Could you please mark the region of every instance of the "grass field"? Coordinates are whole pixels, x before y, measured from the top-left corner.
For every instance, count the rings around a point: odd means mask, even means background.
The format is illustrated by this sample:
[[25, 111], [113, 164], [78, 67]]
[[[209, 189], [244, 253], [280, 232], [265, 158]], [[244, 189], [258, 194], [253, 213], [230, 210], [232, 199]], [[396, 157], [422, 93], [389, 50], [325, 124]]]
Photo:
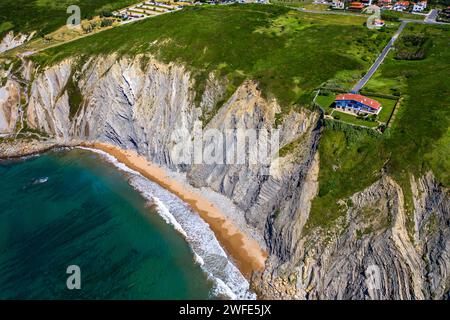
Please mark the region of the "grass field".
[[367, 96], [369, 97], [376, 100], [381, 103], [382, 107], [382, 109], [379, 114], [377, 118], [378, 121], [386, 123], [389, 119], [392, 113], [397, 102], [397, 100], [384, 98]]
[[327, 95], [318, 95], [315, 102], [328, 114], [330, 114], [333, 110], [331, 107], [335, 100], [336, 95], [331, 93]]
[[272, 0], [270, 1], [272, 4], [288, 6], [293, 7], [304, 7], [305, 5], [312, 4], [313, 0]]
[[92, 16], [104, 10], [109, 11], [115, 10], [140, 1], [134, 0], [0, 0], [0, 39], [8, 31], [13, 30], [17, 32], [30, 33], [36, 30], [40, 36], [54, 31], [64, 25], [67, 19], [71, 15], [66, 13], [67, 8], [71, 5], [78, 5], [81, 10], [81, 18]]
[[355, 115], [353, 115], [336, 110], [333, 110], [332, 114], [331, 114], [334, 119], [339, 121], [358, 126], [368, 127], [371, 128], [375, 128], [378, 126], [378, 122], [374, 121], [370, 121], [362, 119], [357, 118]]
[[405, 12], [400, 12], [391, 10], [389, 11], [383, 11], [381, 15], [381, 18], [387, 21], [397, 21], [401, 19], [420, 20], [424, 20], [425, 16], [423, 15], [409, 13]]
[[[392, 53], [377, 72], [374, 79], [369, 81], [369, 87], [374, 83], [379, 90], [391, 93], [390, 86], [394, 84], [400, 91], [404, 99], [397, 113], [393, 125], [382, 135], [375, 136], [367, 130], [352, 128], [332, 121], [327, 123], [319, 147], [321, 163], [319, 180], [320, 184], [319, 196], [313, 201], [311, 216], [307, 228], [317, 225], [330, 226], [336, 218], [343, 214], [344, 208], [336, 203], [337, 199], [345, 198], [376, 181], [380, 177], [382, 168], [403, 187], [408, 214], [412, 209], [412, 198], [409, 181], [411, 174], [418, 177], [431, 169], [439, 181], [446, 187], [450, 187], [450, 81], [444, 81], [450, 73], [450, 49], [449, 45], [450, 31], [449, 27], [418, 25], [408, 27], [408, 32], [416, 31], [425, 32], [433, 40], [433, 45], [425, 59], [417, 61], [395, 60]], [[407, 223], [408, 229], [412, 231], [413, 221], [410, 213]]]
[[[213, 71], [227, 77], [230, 83], [229, 88], [230, 94], [246, 78], [255, 79], [266, 94], [276, 96], [285, 111], [295, 105], [307, 105], [311, 103], [313, 89], [343, 71], [358, 75], [364, 72], [388, 40], [390, 33], [394, 30], [374, 31], [363, 27], [364, 19], [356, 17], [321, 15], [300, 13], [280, 6], [262, 5], [228, 5], [195, 7], [126, 25], [52, 49], [40, 53], [34, 60], [43, 65], [51, 64], [69, 56], [87, 56], [117, 52], [124, 55], [134, 55], [140, 53], [152, 53], [162, 60], [168, 62], [176, 61], [189, 67], [194, 72], [198, 92], [197, 97], [201, 96], [208, 74]], [[338, 41], [341, 45], [335, 46]]]

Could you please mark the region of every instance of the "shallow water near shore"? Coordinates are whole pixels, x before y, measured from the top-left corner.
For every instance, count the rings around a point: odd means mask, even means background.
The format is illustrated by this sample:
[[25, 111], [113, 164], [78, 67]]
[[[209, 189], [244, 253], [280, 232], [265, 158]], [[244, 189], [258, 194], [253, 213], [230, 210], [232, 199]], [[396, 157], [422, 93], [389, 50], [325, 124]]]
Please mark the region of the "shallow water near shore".
[[[213, 298], [213, 284], [199, 264], [194, 262], [194, 253], [185, 239], [154, 210], [149, 207], [147, 201], [129, 184], [127, 175], [117, 170], [113, 165], [101, 160], [100, 156], [88, 151], [76, 150], [51, 152], [25, 159], [0, 161], [0, 299], [202, 299]], [[66, 286], [68, 265], [78, 265], [81, 270], [81, 290], [68, 290]]]

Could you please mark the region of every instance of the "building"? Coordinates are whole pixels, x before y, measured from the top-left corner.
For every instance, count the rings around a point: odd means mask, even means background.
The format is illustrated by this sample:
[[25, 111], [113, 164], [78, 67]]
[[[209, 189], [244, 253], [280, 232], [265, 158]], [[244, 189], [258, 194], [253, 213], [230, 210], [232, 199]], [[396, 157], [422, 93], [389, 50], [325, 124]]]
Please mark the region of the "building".
[[363, 9], [364, 7], [364, 5], [360, 2], [351, 2], [348, 8], [350, 10], [359, 11]]
[[416, 12], [420, 12], [424, 11], [427, 7], [427, 1], [419, 1], [419, 2], [414, 4], [413, 7], [413, 11]]
[[341, 10], [345, 9], [345, 2], [343, 1], [337, 0], [333, 0], [332, 4], [332, 8], [335, 9]]
[[359, 94], [347, 93], [349, 94], [340, 94], [336, 96], [335, 103], [335, 109], [340, 110], [347, 112], [351, 112], [357, 114], [361, 113], [370, 114], [379, 114], [382, 108], [380, 103], [378, 101], [371, 99]]
[[397, 1], [394, 5], [392, 9], [393, 10], [398, 11], [402, 11], [407, 10], [410, 4], [410, 2], [408, 1]]
[[372, 5], [372, 0], [361, 0], [361, 1], [364, 6], [368, 6]]
[[385, 21], [380, 19], [375, 19], [374, 22], [374, 26], [379, 27], [383, 27], [385, 25]]

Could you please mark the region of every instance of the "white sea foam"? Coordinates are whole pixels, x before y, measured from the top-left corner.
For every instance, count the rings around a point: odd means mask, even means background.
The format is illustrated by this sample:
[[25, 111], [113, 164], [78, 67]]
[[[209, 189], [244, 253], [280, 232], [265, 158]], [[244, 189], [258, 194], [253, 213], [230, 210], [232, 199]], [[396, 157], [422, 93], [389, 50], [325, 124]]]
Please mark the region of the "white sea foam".
[[33, 184], [42, 184], [47, 182], [48, 181], [48, 177], [44, 177], [36, 179], [33, 182]]
[[101, 155], [105, 158], [111, 163], [115, 165], [116, 167], [122, 171], [136, 175], [140, 175], [140, 173], [130, 168], [124, 164], [120, 162], [113, 156], [108, 153], [101, 150], [92, 148], [84, 147], [79, 146], [78, 149], [87, 150]]
[[186, 238], [188, 238], [188, 236], [181, 226], [175, 218], [158, 198], [154, 197], [153, 196], [152, 200], [156, 210], [159, 214], [165, 221], [168, 224], [172, 225], [176, 231], [177, 231], [181, 234]]
[[142, 176], [139, 172], [131, 169], [106, 152], [92, 148], [80, 147], [82, 149], [91, 151], [101, 155], [119, 169], [129, 174], [130, 178], [129, 183], [139, 192], [154, 205], [156, 210], [161, 217], [184, 237], [189, 244], [193, 252], [193, 259], [199, 265], [213, 283], [212, 296], [216, 298], [233, 299], [256, 299], [256, 295], [250, 291], [248, 282], [233, 263], [230, 260], [207, 223], [183, 201], [173, 194], [159, 185]]

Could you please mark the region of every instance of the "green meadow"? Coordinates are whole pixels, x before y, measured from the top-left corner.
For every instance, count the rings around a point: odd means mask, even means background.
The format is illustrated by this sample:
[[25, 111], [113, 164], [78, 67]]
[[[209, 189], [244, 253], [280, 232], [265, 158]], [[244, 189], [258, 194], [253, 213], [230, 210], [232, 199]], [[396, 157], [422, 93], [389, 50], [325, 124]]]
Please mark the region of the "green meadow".
[[36, 30], [41, 36], [56, 30], [65, 24], [70, 15], [66, 11], [70, 5], [78, 5], [81, 10], [81, 18], [86, 18], [104, 11], [111, 11], [122, 8], [140, 1], [134, 0], [0, 0], [0, 39], [7, 32], [12, 30], [17, 32], [30, 33]]

